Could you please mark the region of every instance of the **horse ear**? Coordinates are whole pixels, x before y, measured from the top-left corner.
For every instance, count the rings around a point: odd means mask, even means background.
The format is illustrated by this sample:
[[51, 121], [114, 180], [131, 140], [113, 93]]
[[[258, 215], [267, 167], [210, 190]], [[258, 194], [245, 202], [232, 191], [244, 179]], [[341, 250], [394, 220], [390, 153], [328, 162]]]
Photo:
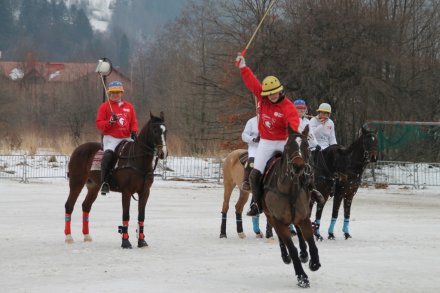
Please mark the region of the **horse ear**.
[[165, 122], [164, 113], [162, 110], [160, 113], [160, 117], [163, 122]]
[[150, 118], [151, 120], [154, 116], [150, 110]]
[[287, 127], [288, 133], [289, 136], [293, 134], [294, 133], [296, 132], [291, 128], [290, 124], [286, 125], [289, 127]]
[[308, 123], [302, 132], [302, 135], [306, 137], [308, 137], [309, 133], [309, 126]]

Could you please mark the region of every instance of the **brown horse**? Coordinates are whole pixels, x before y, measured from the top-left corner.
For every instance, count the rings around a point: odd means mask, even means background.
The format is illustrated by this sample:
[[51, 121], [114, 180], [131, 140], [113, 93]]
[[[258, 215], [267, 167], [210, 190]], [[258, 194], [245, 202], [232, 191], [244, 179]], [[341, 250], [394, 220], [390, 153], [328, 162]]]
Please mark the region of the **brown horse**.
[[[298, 229], [298, 235], [308, 243], [309, 247], [310, 257], [309, 268], [313, 271], [319, 270], [320, 266], [318, 250], [314, 240], [313, 233], [312, 224], [310, 220], [310, 201], [311, 197], [309, 189], [309, 181], [312, 177], [312, 171], [311, 167], [308, 163], [308, 144], [307, 140], [309, 129], [307, 125], [302, 134], [296, 133], [289, 128], [289, 136], [281, 156], [266, 173], [263, 180], [264, 184], [264, 194], [263, 209], [269, 221], [274, 228], [278, 236], [282, 259], [288, 265], [292, 260], [299, 287], [310, 287], [308, 277], [302, 267], [301, 262], [307, 262], [308, 256], [304, 254], [299, 256], [296, 248], [292, 240], [289, 225], [294, 224]], [[301, 250], [303, 253], [303, 246]]]
[[[138, 247], [148, 246], [145, 240], [144, 227], [145, 209], [154, 177], [153, 160], [156, 154], [158, 158], [163, 159], [167, 156], [166, 141], [166, 129], [162, 111], [159, 118], [150, 114], [150, 119], [142, 128], [136, 141], [132, 142], [122, 142], [115, 152], [118, 156], [115, 168], [109, 181], [110, 190], [122, 193], [122, 201], [123, 213], [122, 217], [123, 225], [119, 227], [119, 231], [122, 235], [122, 248], [132, 248], [131, 244], [128, 239], [128, 225], [130, 217], [129, 212], [131, 198], [134, 193], [138, 193], [138, 227], [137, 231], [138, 241]], [[83, 218], [82, 231], [84, 235], [84, 241], [91, 241], [89, 230], [89, 215], [92, 205], [96, 199], [101, 185], [100, 165], [98, 160], [98, 170], [93, 170], [92, 165], [96, 160], [95, 156], [101, 149], [101, 144], [90, 142], [78, 146], [73, 152], [70, 159], [68, 169], [70, 191], [65, 206], [65, 227], [66, 243], [72, 243], [73, 239], [71, 235], [71, 215], [78, 197], [85, 184], [88, 191], [82, 204]]]
[[[314, 222], [316, 240], [323, 240], [319, 230], [321, 217], [325, 203], [331, 195], [333, 197], [333, 206], [332, 217], [328, 232], [328, 239], [335, 240], [334, 229], [342, 199], [344, 202], [344, 218], [343, 231], [345, 239], [351, 238], [349, 231], [349, 224], [352, 201], [361, 183], [362, 175], [367, 165], [371, 162], [377, 161], [378, 149], [378, 142], [376, 132], [362, 127], [359, 133], [359, 137], [346, 149], [340, 149], [340, 146], [336, 145], [331, 146], [324, 150], [315, 168], [315, 182], [318, 189], [323, 195], [325, 200], [323, 204], [317, 204], [315, 221]], [[312, 200], [311, 206], [314, 205]], [[338, 174], [335, 179], [336, 172]]]

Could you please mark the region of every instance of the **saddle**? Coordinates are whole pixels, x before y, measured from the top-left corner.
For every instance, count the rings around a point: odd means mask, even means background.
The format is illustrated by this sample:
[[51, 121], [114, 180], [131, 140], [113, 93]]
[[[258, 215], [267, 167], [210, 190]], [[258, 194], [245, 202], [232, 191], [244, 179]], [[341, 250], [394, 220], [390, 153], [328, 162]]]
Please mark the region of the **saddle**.
[[262, 177], [263, 183], [266, 184], [267, 179], [270, 178], [268, 175], [275, 165], [278, 160], [280, 160], [282, 156], [282, 152], [278, 151], [277, 150], [269, 160], [266, 165], [265, 170]]
[[[125, 140], [124, 140], [119, 143], [115, 149], [115, 150], [110, 170], [117, 169], [115, 168], [120, 167], [122, 166], [118, 166], [119, 159], [121, 158], [122, 153], [124, 150], [129, 141]], [[91, 171], [97, 170], [101, 171], [101, 164], [103, 157], [104, 151], [100, 148], [97, 153], [95, 155], [92, 162]]]

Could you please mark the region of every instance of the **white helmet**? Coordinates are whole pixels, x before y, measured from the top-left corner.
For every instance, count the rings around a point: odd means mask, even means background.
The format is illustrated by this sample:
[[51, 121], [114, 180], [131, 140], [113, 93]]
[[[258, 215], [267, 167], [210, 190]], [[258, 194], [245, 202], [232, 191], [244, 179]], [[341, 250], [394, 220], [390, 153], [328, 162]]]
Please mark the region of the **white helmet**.
[[317, 108], [317, 112], [324, 112], [331, 113], [331, 108], [330, 104], [326, 103], [321, 103], [318, 109]]

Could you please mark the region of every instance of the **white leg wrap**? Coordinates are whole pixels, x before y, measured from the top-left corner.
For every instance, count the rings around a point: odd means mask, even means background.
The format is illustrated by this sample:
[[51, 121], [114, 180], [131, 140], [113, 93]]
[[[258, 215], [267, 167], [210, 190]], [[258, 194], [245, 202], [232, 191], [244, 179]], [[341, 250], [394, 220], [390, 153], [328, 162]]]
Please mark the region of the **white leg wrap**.
[[92, 242], [93, 241], [92, 237], [88, 234], [85, 234], [84, 237], [84, 242]]

